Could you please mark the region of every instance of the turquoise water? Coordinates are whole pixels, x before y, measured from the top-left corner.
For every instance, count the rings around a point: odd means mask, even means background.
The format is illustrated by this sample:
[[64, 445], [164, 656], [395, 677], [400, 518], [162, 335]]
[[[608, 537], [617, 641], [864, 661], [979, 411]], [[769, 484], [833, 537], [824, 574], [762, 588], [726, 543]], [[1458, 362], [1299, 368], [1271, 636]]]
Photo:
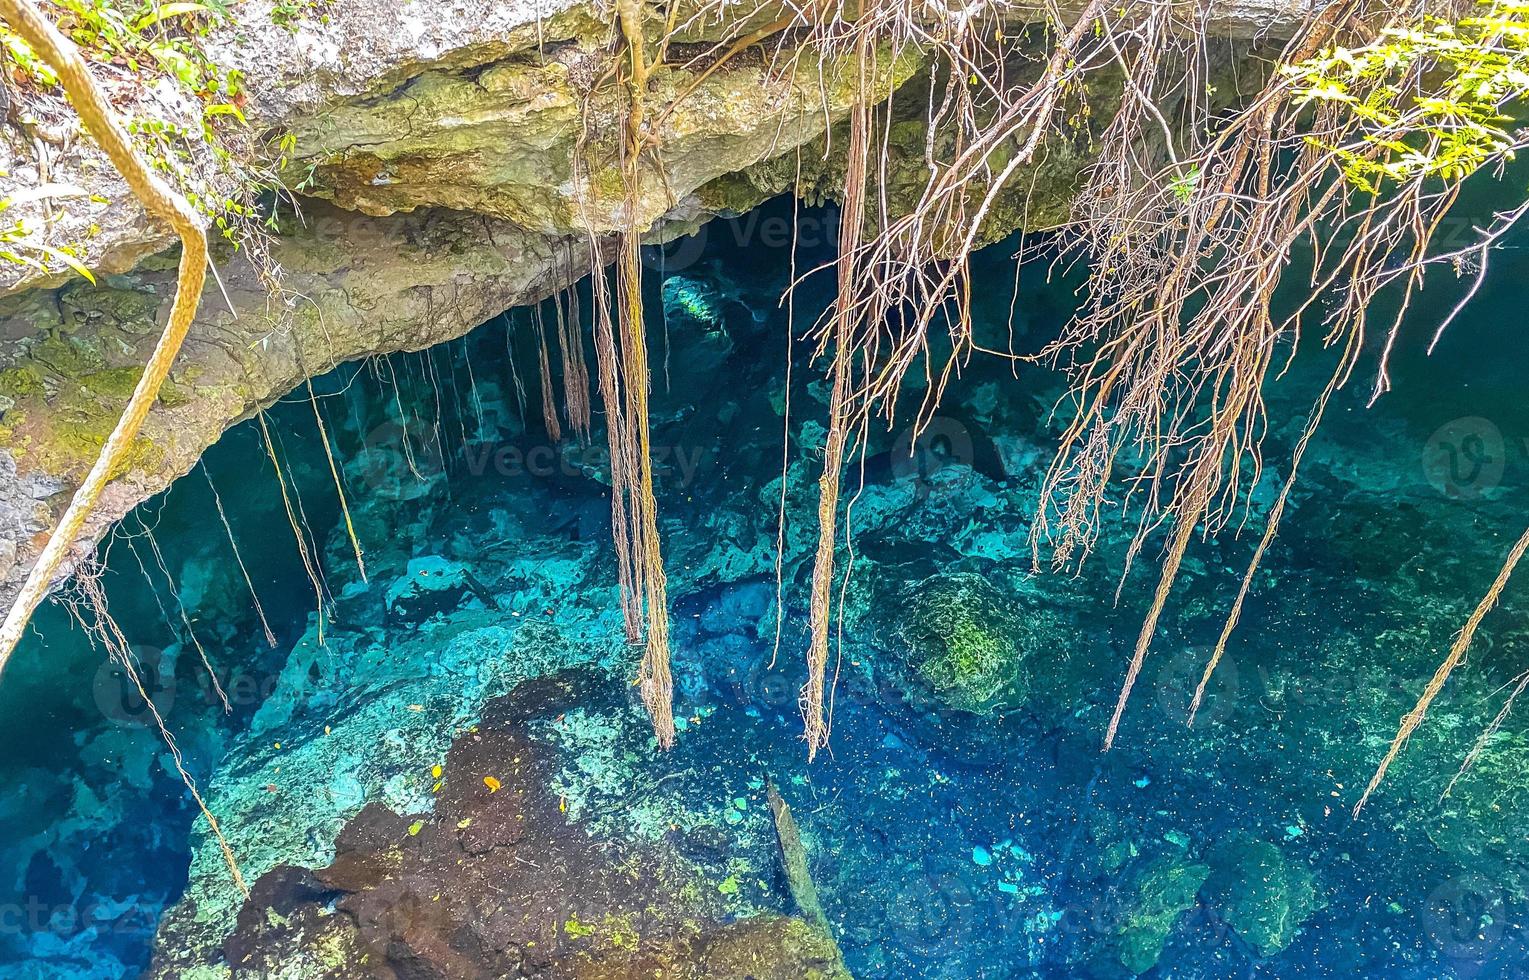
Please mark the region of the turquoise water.
[[[1519, 251], [1504, 250], [1486, 287], [1430, 359], [1415, 350], [1459, 292], [1431, 285], [1394, 369], [1395, 391], [1367, 410], [1363, 375], [1331, 410], [1198, 724], [1184, 727], [1188, 695], [1219, 630], [1328, 360], [1311, 350], [1269, 392], [1268, 468], [1245, 531], [1194, 545], [1113, 752], [1098, 749], [1155, 576], [1150, 545], [1115, 597], [1131, 526], [1112, 514], [1100, 551], [1079, 575], [1032, 575], [1027, 529], [1053, 440], [1058, 378], [1040, 366], [973, 361], [925, 436], [875, 431], [848, 480], [854, 549], [838, 648], [831, 752], [807, 765], [797, 716], [824, 382], [801, 335], [829, 297], [821, 276], [797, 295], [791, 330], [779, 300], [793, 259], [772, 232], [793, 216], [779, 204], [651, 254], [654, 440], [673, 618], [679, 746], [660, 756], [631, 713], [590, 712], [550, 737], [567, 762], [553, 786], [571, 825], [596, 836], [687, 828], [686, 857], [737, 916], [792, 908], [780, 878], [761, 787], [772, 778], [796, 808], [823, 905], [857, 977], [1166, 976], [1518, 977], [1529, 968], [1522, 918], [1529, 877], [1529, 734], [1515, 715], [1446, 799], [1439, 796], [1529, 658], [1529, 607], [1517, 582], [1378, 795], [1357, 820], [1348, 813], [1395, 729], [1523, 527], [1529, 410], [1520, 393]], [[192, 474], [129, 519], [103, 550], [106, 593], [187, 761], [253, 879], [278, 864], [325, 865], [337, 830], [371, 799], [405, 813], [430, 810], [430, 769], [488, 703], [531, 675], [574, 665], [629, 678], [635, 660], [620, 643], [600, 423], [588, 448], [547, 438], [531, 320], [518, 310], [445, 347], [342, 368], [317, 383], [370, 576], [360, 581], [308, 400], [288, 399], [269, 418], [330, 609], [319, 645], [315, 601], [257, 428], [233, 429]], [[100, 649], [55, 605], [0, 684], [7, 837], [0, 847], [0, 951], [8, 976], [122, 976], [148, 966], [156, 926], [182, 896], [231, 906], [231, 888], [146, 712]], [[1037, 351], [1073, 308], [1075, 282], [1030, 262], [1017, 277], [1010, 244], [980, 255], [977, 318], [992, 345]], [[830, 258], [831, 213], [803, 213], [799, 270]], [[213, 502], [210, 477], [277, 643], [268, 646]], [[783, 458], [789, 463], [781, 615], [775, 561]], [[196, 654], [203, 647], [232, 708], [226, 713]]]

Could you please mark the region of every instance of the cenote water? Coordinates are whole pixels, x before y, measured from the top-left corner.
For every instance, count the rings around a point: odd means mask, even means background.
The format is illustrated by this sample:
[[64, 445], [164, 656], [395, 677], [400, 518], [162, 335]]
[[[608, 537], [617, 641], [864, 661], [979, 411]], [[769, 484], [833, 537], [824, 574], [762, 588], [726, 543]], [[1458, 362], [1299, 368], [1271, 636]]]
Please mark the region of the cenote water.
[[[253, 421], [229, 431], [198, 468], [130, 516], [101, 548], [105, 593], [150, 694], [254, 891], [242, 901], [145, 705], [123, 672], [60, 603], [45, 609], [0, 688], [5, 837], [0, 847], [0, 958], [9, 977], [234, 976], [799, 976], [809, 968], [752, 966], [740, 926], [808, 912], [789, 889], [768, 795], [773, 786], [792, 809], [827, 923], [855, 977], [1498, 977], [1529, 970], [1523, 915], [1529, 882], [1529, 728], [1512, 714], [1466, 776], [1444, 791], [1529, 657], [1529, 602], [1513, 587], [1365, 812], [1349, 813], [1397, 726], [1496, 572], [1525, 514], [1529, 406], [1522, 397], [1521, 252], [1504, 249], [1482, 291], [1426, 363], [1412, 343], [1396, 359], [1393, 391], [1367, 409], [1368, 377], [1341, 392], [1318, 438], [1195, 727], [1185, 713], [1330, 359], [1313, 342], [1270, 387], [1265, 471], [1243, 529], [1194, 544], [1112, 752], [1099, 746], [1156, 577], [1157, 535], [1120, 583], [1134, 524], [1118, 507], [1081, 574], [1034, 574], [1029, 535], [1039, 482], [1058, 435], [1059, 376], [1044, 366], [978, 357], [963, 368], [925, 432], [872, 428], [848, 472], [849, 571], [834, 639], [831, 743], [808, 764], [798, 710], [827, 384], [804, 336], [832, 294], [825, 274], [780, 306], [794, 258], [766, 229], [799, 221], [798, 272], [830, 257], [832, 213], [775, 205], [650, 255], [653, 442], [673, 626], [678, 745], [659, 753], [632, 685], [638, 655], [621, 637], [604, 434], [548, 436], [535, 321], [517, 309], [449, 345], [340, 367], [266, 413], [280, 476]], [[1037, 352], [1075, 307], [1074, 280], [1038, 261], [1016, 271], [1012, 242], [979, 255], [975, 314], [988, 346]], [[359, 576], [314, 415], [316, 405], [332, 441], [368, 576]], [[1425, 294], [1413, 328], [1425, 336], [1460, 293], [1447, 282]], [[542, 306], [556, 406], [564, 395], [552, 302]], [[701, 972], [661, 972], [680, 949]]]

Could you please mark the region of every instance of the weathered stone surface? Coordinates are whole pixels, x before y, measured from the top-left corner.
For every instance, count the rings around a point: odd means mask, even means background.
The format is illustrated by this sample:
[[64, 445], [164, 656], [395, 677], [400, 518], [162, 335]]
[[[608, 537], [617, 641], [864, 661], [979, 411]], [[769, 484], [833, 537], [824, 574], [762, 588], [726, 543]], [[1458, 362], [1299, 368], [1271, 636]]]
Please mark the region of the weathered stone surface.
[[[250, 131], [237, 134], [236, 159], [257, 164], [277, 158], [276, 140], [252, 138], [263, 131], [313, 134], [336, 109], [367, 110], [402, 104], [437, 83], [430, 79], [483, 74], [486, 90], [504, 79], [494, 68], [570, 68], [611, 47], [610, 13], [598, 4], [576, 0], [459, 0], [438, 4], [381, 0], [332, 0], [318, 5], [251, 0], [237, 6], [235, 22], [216, 27], [206, 42], [208, 57], [220, 69], [242, 72]], [[169, 229], [149, 219], [100, 151], [84, 135], [61, 92], [34, 97], [25, 114], [33, 123], [0, 131], [0, 199], [10, 199], [6, 222], [24, 219], [41, 230], [28, 238], [30, 245], [71, 249], [87, 267], [109, 274], [124, 272], [175, 242]], [[180, 183], [212, 202], [236, 192], [242, 178], [202, 140], [199, 106], [167, 76], [149, 80], [119, 65], [94, 63], [95, 74], [125, 117], [159, 119], [172, 124], [185, 157], [175, 163]], [[1307, 5], [1286, 0], [1218, 0], [1191, 22], [1227, 36], [1285, 37], [1307, 12]], [[685, 5], [677, 39], [692, 42], [734, 37], [775, 16], [779, 6], [767, 0], [738, 0], [726, 3]], [[746, 112], [767, 111], [756, 129], [769, 132], [779, 123], [810, 125], [807, 120], [791, 121], [792, 101], [779, 99], [779, 85], [746, 90], [716, 118], [747, 119]], [[45, 267], [0, 262], [0, 295], [69, 280], [72, 272], [34, 247], [26, 251]], [[1044, 20], [1044, 8], [1008, 4], [1007, 16], [1019, 22]], [[313, 145], [299, 144], [299, 153], [312, 158], [334, 148], [322, 140]], [[658, 87], [679, 85], [686, 71], [659, 72]], [[30, 190], [56, 184], [50, 196], [32, 196]], [[667, 14], [656, 5], [649, 12], [657, 25]], [[436, 165], [455, 165], [449, 156], [435, 155]], [[596, 115], [591, 120], [597, 129], [613, 120]], [[974, 16], [974, 10], [962, 8], [950, 18]], [[776, 155], [792, 145], [788, 140], [765, 155]], [[526, 142], [523, 134], [511, 133], [511, 142]], [[416, 161], [415, 174], [424, 175], [423, 161]], [[403, 123], [396, 113], [383, 113], [395, 123]], [[559, 102], [561, 93], [537, 101]], [[1062, 4], [1064, 14], [1081, 3]]]
[[[545, 234], [566, 234], [589, 225], [601, 233], [626, 227], [626, 194], [618, 167], [619, 153], [611, 128], [597, 124], [582, 149], [582, 119], [617, 120], [625, 113], [624, 97], [607, 86], [591, 96], [590, 83], [613, 70], [611, 54], [570, 43], [465, 72], [429, 71], [385, 96], [333, 109], [296, 123], [299, 151], [294, 171], [305, 174], [308, 193], [331, 198], [346, 208], [381, 215], [432, 205], [493, 215]], [[855, 79], [849, 59], [802, 49], [795, 64], [775, 68], [757, 60], [741, 59], [703, 79], [695, 72], [665, 68], [655, 73], [650, 93], [659, 166], [645, 166], [645, 184], [653, 189], [639, 199], [638, 227], [647, 227], [686, 193], [758, 161], [790, 152], [823, 132], [825, 120], [843, 118]], [[881, 57], [878, 88], [895, 88], [914, 73], [920, 58], [909, 52]]]
[[[218, 260], [222, 283], [209, 283], [201, 316], [124, 469], [108, 487], [75, 552], [78, 559], [114, 520], [185, 472], [223, 429], [343, 359], [437, 344], [512, 306], [543, 296], [587, 270], [586, 223], [601, 232], [624, 226], [626, 215], [614, 144], [626, 111], [618, 93], [586, 98], [616, 57], [607, 10], [571, 0], [463, 0], [437, 5], [340, 0], [307, 7], [252, 0], [206, 40], [213, 62], [244, 74], [251, 123], [242, 152], [258, 163], [284, 132], [298, 136], [287, 183], [351, 210], [309, 201], [270, 246], [284, 272], [289, 305], [272, 300], [256, 269], [242, 255]], [[42, 143], [7, 129], [0, 149], [0, 197], [16, 198], [6, 217], [31, 218], [44, 229], [35, 244], [72, 250], [103, 279], [95, 289], [77, 280], [53, 292], [21, 291], [68, 278], [61, 263], [45, 269], [0, 262], [0, 600], [8, 600], [115, 420], [157, 336], [173, 289], [172, 261], [158, 254], [174, 243], [167, 230], [150, 221], [56, 94], [30, 105]], [[720, 39], [771, 16], [772, 4], [742, 0], [681, 21], [680, 43], [653, 77], [650, 100], [660, 139], [638, 205], [637, 223], [659, 238], [684, 232], [712, 213], [739, 213], [791, 184], [796, 147], [842, 145], [822, 139], [826, 127], [843, 118], [849, 93], [844, 63], [809, 49], [737, 57], [690, 89], [706, 61], [700, 41]], [[166, 79], [147, 86], [124, 69], [94, 67], [125, 114], [164, 119], [197, 133], [196, 107]], [[994, 236], [1023, 220], [1039, 226], [1059, 220], [1082, 157], [1060, 150], [1046, 155], [1040, 177], [1058, 187], [1033, 210], [994, 217]], [[234, 192], [241, 178], [209, 147], [189, 137], [180, 181], [214, 201]], [[1287, 0], [1238, 0], [1212, 9], [1213, 22], [1242, 35], [1255, 22], [1273, 36], [1289, 30]], [[918, 55], [878, 59], [888, 88], [917, 75]], [[831, 156], [815, 165], [818, 190], [832, 194], [838, 169]], [[45, 180], [64, 187], [51, 205], [20, 192]], [[894, 168], [893, 204], [908, 196], [896, 181], [923, 168], [915, 151], [906, 174]], [[589, 175], [574, 180], [586, 122]], [[899, 137], [916, 151], [923, 143], [913, 131]]]
[[[259, 275], [241, 258], [220, 270], [227, 297], [212, 283], [170, 385], [150, 414], [126, 468], [108, 487], [74, 554], [84, 556], [109, 524], [187, 470], [227, 426], [249, 416], [308, 377], [344, 360], [383, 350], [418, 349], [459, 335], [502, 310], [546, 294], [566, 278], [570, 248], [574, 269], [588, 268], [582, 245], [564, 246], [500, 221], [432, 211], [381, 221], [318, 206], [308, 209], [306, 227], [278, 240], [273, 256], [284, 265], [293, 305], [273, 308]], [[112, 426], [158, 336], [158, 326], [173, 293], [173, 270], [143, 270], [129, 276], [0, 300], [0, 387], [8, 403], [0, 420], [0, 495], [16, 512], [0, 533], [16, 555], [0, 572], [8, 597]]]
[[738, 910], [684, 852], [682, 835], [616, 835], [573, 822], [565, 802], [549, 789], [567, 760], [546, 731], [573, 711], [623, 711], [623, 684], [590, 671], [574, 670], [527, 682], [485, 707], [482, 721], [459, 735], [437, 772], [431, 813], [399, 813], [371, 803], [350, 819], [335, 841], [333, 861], [315, 870], [284, 864], [263, 872], [233, 924], [190, 899], [178, 905], [161, 926], [154, 976], [363, 980], [544, 977], [579, 980], [655, 977], [690, 980], [849, 980], [833, 940], [799, 920], [753, 909]]

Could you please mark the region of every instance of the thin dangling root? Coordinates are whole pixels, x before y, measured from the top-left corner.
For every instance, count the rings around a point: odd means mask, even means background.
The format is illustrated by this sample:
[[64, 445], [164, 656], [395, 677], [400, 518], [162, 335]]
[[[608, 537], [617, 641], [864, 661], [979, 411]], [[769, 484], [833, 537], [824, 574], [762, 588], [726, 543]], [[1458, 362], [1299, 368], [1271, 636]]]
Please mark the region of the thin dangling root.
[[626, 639], [635, 646], [643, 638], [642, 573], [636, 561], [634, 540], [635, 534], [629, 512], [635, 463], [631, 440], [632, 435], [623, 410], [616, 345], [611, 317], [606, 272], [598, 257], [597, 243], [591, 238], [591, 280], [594, 305], [594, 338], [600, 394], [606, 410], [608, 444], [610, 456], [613, 542], [617, 560], [617, 573]]
[[1176, 526], [1173, 539], [1163, 564], [1154, 597], [1140, 632], [1129, 667], [1115, 706], [1102, 747], [1107, 752], [1112, 748], [1123, 713], [1152, 641], [1158, 620], [1171, 590], [1191, 535], [1198, 522], [1199, 512], [1195, 511], [1182, 516]]
[[1384, 757], [1352, 812], [1357, 817], [1408, 739], [1422, 722], [1432, 702], [1441, 691], [1452, 672], [1461, 663], [1480, 624], [1490, 610], [1494, 607], [1520, 559], [1529, 548], [1529, 529], [1526, 529], [1514, 546], [1491, 586], [1462, 628], [1444, 661], [1440, 665], [1413, 709], [1403, 716], [1399, 729]]
[[361, 545], [356, 534], [339, 470], [335, 460], [327, 429], [317, 403], [315, 391], [310, 376], [306, 382], [311, 405], [337, 494], [346, 531], [353, 550], [361, 580], [365, 584], [368, 579]]
[[[581, 316], [577, 288], [571, 287], [553, 298], [557, 322], [557, 337], [563, 374], [564, 409], [570, 428], [578, 441], [587, 442], [591, 427], [591, 410], [589, 398], [589, 377], [583, 346], [581, 328]], [[572, 249], [567, 249], [568, 278], [572, 282]]]
[[542, 314], [539, 306], [533, 306], [531, 314], [537, 337], [539, 370], [540, 374], [543, 417], [545, 427], [549, 438], [554, 443], [561, 442], [562, 435], [553, 388], [551, 365]]
[[277, 642], [234, 537], [231, 525], [224, 510], [220, 495], [204, 462], [199, 461], [199, 465], [206, 479], [211, 492], [215, 509], [224, 528], [238, 567], [245, 582], [262, 629], [266, 644], [272, 648], [277, 647]]
[[77, 50], [42, 15], [29, 0], [0, 0], [0, 16], [56, 73], [85, 127], [106, 153], [147, 212], [171, 225], [182, 243], [176, 291], [167, 324], [119, 420], [38, 557], [0, 628], [0, 671], [4, 667], [101, 494], [132, 445], [168, 373], [195, 316], [205, 276], [207, 245], [200, 218], [190, 204], [160, 179], [138, 153]]
[[[819, 535], [813, 570], [810, 604], [810, 636], [806, 659], [808, 677], [799, 695], [809, 762], [828, 741], [829, 725], [824, 708], [838, 507], [843, 458], [850, 422], [851, 368], [854, 355], [855, 291], [860, 287], [856, 275], [856, 261], [863, 225], [870, 118], [870, 109], [862, 97], [852, 109], [843, 212], [840, 219], [840, 245], [837, 263], [838, 297], [833, 313], [833, 378], [818, 504]], [[863, 69], [868, 54], [867, 43], [862, 35], [858, 60]]]
[[1289, 498], [1294, 486], [1305, 451], [1318, 428], [1330, 398], [1342, 381], [1352, 357], [1357, 354], [1357, 346], [1351, 344], [1341, 364], [1318, 399], [1292, 454], [1290, 472], [1268, 516], [1264, 532], [1251, 559], [1220, 635], [1194, 692], [1186, 721], [1186, 727], [1192, 727], [1212, 677], [1223, 656], [1228, 642], [1237, 624], [1254, 576], [1277, 533]]
[[1451, 795], [1455, 786], [1470, 770], [1506, 720], [1520, 695], [1529, 687], [1529, 670], [1517, 678], [1511, 691], [1500, 710], [1491, 723], [1478, 737], [1464, 759], [1459, 769], [1439, 797], [1441, 801]]
[[[175, 740], [145, 686], [134, 662], [131, 646], [108, 610], [104, 590], [100, 583], [101, 568], [91, 559], [76, 574], [77, 599], [64, 601], [71, 615], [91, 637], [101, 642], [110, 657], [121, 666], [152, 717], [170, 753], [172, 763], [214, 835], [235, 884], [243, 897], [248, 898], [250, 893], [231, 847], [201, 794], [195, 781], [185, 768], [183, 757]], [[86, 610], [90, 615], [90, 620], [86, 620]]]
[[207, 675], [225, 713], [231, 713], [232, 709], [226, 693], [195, 630], [163, 555], [151, 528], [140, 520], [144, 536], [148, 543], [156, 564], [164, 578], [170, 595], [177, 609], [179, 617]]
[[641, 6], [638, 0], [616, 0], [616, 12], [627, 49], [627, 88], [630, 99], [622, 169], [627, 193], [627, 220], [616, 259], [616, 301], [621, 329], [621, 368], [624, 379], [624, 422], [630, 429], [622, 441], [636, 467], [626, 472], [630, 484], [631, 542], [641, 583], [647, 634], [637, 681], [661, 749], [674, 745], [674, 681], [670, 674], [670, 648], [668, 644], [668, 591], [653, 492], [653, 462], [648, 417], [648, 348], [642, 321], [642, 230], [638, 225], [638, 204], [641, 199], [642, 152], [646, 146], [648, 67]]
[[301, 560], [306, 573], [315, 592], [317, 609], [317, 641], [322, 646], [324, 642], [325, 600], [323, 587], [317, 567], [289, 496], [286, 480], [263, 412], [258, 412], [257, 417], [265, 448], [274, 468], [284, 508], [294, 535]]

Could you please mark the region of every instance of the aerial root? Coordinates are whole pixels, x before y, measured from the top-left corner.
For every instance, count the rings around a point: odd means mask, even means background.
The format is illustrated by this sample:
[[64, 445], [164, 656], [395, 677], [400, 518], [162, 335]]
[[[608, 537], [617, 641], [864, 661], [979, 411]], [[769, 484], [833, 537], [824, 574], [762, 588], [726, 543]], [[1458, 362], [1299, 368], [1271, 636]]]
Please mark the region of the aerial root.
[[248, 590], [267, 645], [273, 649], [277, 644], [277, 640], [272, 630], [250, 575], [234, 537], [233, 531], [223, 506], [221, 497], [203, 460], [198, 462], [211, 492], [215, 509], [224, 528], [238, 567]]
[[554, 393], [548, 345], [546, 340], [544, 323], [539, 306], [533, 306], [531, 315], [537, 337], [541, 398], [544, 424], [549, 438], [555, 443], [562, 441], [562, 433]]
[[630, 99], [622, 156], [622, 178], [625, 184], [625, 227], [619, 236], [616, 258], [616, 308], [618, 314], [622, 412], [625, 433], [611, 444], [621, 445], [627, 490], [628, 539], [634, 583], [641, 590], [644, 638], [638, 685], [660, 747], [674, 746], [674, 681], [670, 673], [668, 588], [657, 521], [657, 502], [653, 496], [653, 461], [648, 414], [648, 392], [651, 376], [642, 305], [642, 233], [638, 217], [642, 183], [642, 155], [658, 131], [648, 132], [647, 100], [648, 78], [647, 43], [642, 26], [642, 5], [636, 0], [616, 0], [616, 16], [627, 53], [627, 92]]
[[294, 508], [282, 467], [263, 412], [257, 412], [257, 420], [267, 454], [273, 466], [285, 512], [289, 522], [305, 572], [315, 593], [317, 616], [317, 641], [322, 647], [325, 636], [325, 595], [320, 573], [297, 512]]
[[[1494, 607], [1520, 559], [1529, 548], [1529, 529], [1526, 529], [1512, 549], [1490, 588], [1467, 620], [1446, 657], [1430, 680], [1413, 709], [1404, 716], [1387, 752], [1352, 811], [1356, 817], [1365, 805], [1408, 739], [1422, 722], [1431, 704], [1442, 690], [1450, 675], [1463, 660], [1478, 627], [1489, 611]], [[1474, 750], [1469, 758], [1472, 762], [1480, 750]]]
[[319, 408], [311, 377], [305, 381], [312, 409], [337, 495], [346, 532], [353, 551], [361, 581], [367, 583], [367, 575], [362, 547], [357, 536], [352, 519], [340, 471], [337, 465], [327, 428]]
[[105, 593], [100, 581], [103, 570], [94, 557], [81, 565], [75, 575], [72, 594], [62, 598], [70, 614], [93, 641], [101, 644], [110, 658], [120, 666], [152, 718], [169, 751], [173, 765], [212, 832], [235, 884], [243, 897], [248, 898], [250, 892], [231, 847], [217, 820], [208, 807], [194, 779], [186, 769], [180, 749], [142, 679], [131, 646], [108, 610]]
[[205, 276], [207, 247], [201, 219], [189, 203], [157, 176], [136, 150], [104, 93], [96, 83], [74, 45], [63, 37], [29, 0], [0, 0], [0, 16], [56, 73], [89, 134], [100, 145], [146, 210], [172, 227], [182, 243], [176, 289], [168, 321], [123, 412], [40, 553], [0, 627], [0, 671], [4, 667], [99, 498], [131, 448], [195, 317]]

